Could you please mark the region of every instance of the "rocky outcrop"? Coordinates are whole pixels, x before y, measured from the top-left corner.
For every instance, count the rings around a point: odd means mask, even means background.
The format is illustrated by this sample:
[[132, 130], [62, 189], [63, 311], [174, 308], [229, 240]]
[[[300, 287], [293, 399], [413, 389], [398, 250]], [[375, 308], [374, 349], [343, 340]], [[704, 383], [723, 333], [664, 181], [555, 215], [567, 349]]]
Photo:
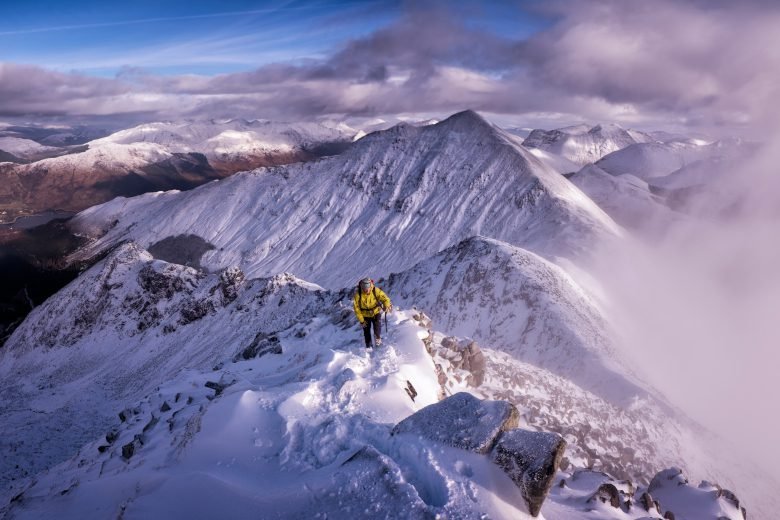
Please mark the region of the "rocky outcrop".
[[552, 485], [555, 474], [565, 450], [566, 442], [560, 435], [552, 433], [514, 429], [504, 432], [499, 438], [491, 455], [493, 461], [503, 469], [521, 490], [531, 514], [537, 516], [546, 497]]
[[422, 340], [428, 353], [432, 358], [440, 387], [439, 398], [443, 399], [447, 396], [452, 394], [452, 389], [466, 385], [473, 387], [478, 387], [484, 382], [486, 367], [486, 358], [475, 341], [468, 339], [459, 339], [453, 336], [446, 336], [440, 340], [434, 335], [432, 322], [430, 318], [421, 311], [412, 316], [419, 326], [427, 330], [428, 335]]
[[[705, 481], [696, 486], [691, 485], [679, 468], [672, 467], [657, 473], [651, 480], [649, 486], [636, 488], [630, 481], [620, 480], [607, 473], [588, 469], [577, 469], [569, 476], [564, 476], [556, 487], [551, 490], [551, 494], [572, 504], [580, 502], [579, 506], [584, 510], [601, 512], [593, 517], [599, 518], [625, 514], [632, 518], [663, 518], [667, 520], [678, 518], [747, 520], [747, 512], [733, 493], [715, 484]], [[613, 511], [618, 508], [622, 513]]]
[[531, 515], [537, 516], [552, 485], [555, 474], [567, 444], [559, 434], [536, 432], [517, 429], [518, 413], [514, 405], [504, 401], [480, 400], [470, 394], [462, 392], [426, 407], [402, 421], [392, 429], [391, 435], [411, 433], [449, 446], [487, 455], [510, 477], [520, 490]]
[[603, 483], [597, 490], [588, 500], [588, 502], [594, 502], [599, 501], [603, 503], [607, 503], [614, 508], [619, 508], [621, 504], [619, 491], [613, 483]]
[[475, 387], [479, 386], [484, 382], [486, 362], [485, 358], [476, 342], [472, 340], [459, 340], [454, 337], [445, 337], [441, 342], [440, 354], [447, 359], [456, 370], [463, 370], [468, 372], [467, 381], [470, 386]]
[[282, 348], [279, 339], [277, 335], [269, 335], [261, 332], [257, 334], [251, 343], [234, 356], [233, 361], [247, 360], [263, 356], [267, 354], [282, 354]]

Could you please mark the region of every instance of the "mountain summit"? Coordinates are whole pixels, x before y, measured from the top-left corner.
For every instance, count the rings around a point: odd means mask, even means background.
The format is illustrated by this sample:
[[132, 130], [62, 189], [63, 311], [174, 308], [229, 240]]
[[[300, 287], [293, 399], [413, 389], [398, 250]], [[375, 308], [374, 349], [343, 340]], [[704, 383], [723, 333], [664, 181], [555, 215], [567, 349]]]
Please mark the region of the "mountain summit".
[[130, 238], [148, 249], [159, 241], [186, 234], [196, 235], [214, 247], [203, 256], [202, 266], [214, 270], [237, 264], [251, 276], [264, 276], [287, 270], [324, 286], [343, 287], [364, 273], [400, 271], [470, 236], [485, 235], [553, 257], [573, 257], [586, 251], [594, 241], [621, 234], [614, 222], [567, 180], [538, 160], [512, 138], [471, 111], [464, 111], [434, 125], [419, 127], [403, 124], [365, 136], [341, 155], [309, 163], [259, 169], [185, 193], [169, 192], [113, 201], [86, 211], [73, 220], [77, 231], [100, 237], [80, 256], [89, 257]]

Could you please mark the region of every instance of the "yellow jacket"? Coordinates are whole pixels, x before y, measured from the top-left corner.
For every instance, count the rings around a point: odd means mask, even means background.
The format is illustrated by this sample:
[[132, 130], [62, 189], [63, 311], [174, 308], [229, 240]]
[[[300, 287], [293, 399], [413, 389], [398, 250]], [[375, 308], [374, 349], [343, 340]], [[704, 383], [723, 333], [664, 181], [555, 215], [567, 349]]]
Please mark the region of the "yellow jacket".
[[383, 309], [391, 309], [391, 302], [389, 298], [383, 291], [372, 284], [371, 289], [366, 293], [362, 292], [358, 287], [353, 298], [354, 310], [359, 321], [362, 325], [365, 318], [369, 318], [381, 313]]

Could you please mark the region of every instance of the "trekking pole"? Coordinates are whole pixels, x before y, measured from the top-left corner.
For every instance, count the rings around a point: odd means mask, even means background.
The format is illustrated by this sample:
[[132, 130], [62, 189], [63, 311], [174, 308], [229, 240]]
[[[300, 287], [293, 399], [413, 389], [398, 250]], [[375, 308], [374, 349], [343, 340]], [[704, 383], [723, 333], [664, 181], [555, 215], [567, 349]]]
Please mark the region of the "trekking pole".
[[386, 310], [384, 314], [385, 322], [385, 330], [388, 335], [389, 335], [389, 331], [387, 323], [387, 312]]

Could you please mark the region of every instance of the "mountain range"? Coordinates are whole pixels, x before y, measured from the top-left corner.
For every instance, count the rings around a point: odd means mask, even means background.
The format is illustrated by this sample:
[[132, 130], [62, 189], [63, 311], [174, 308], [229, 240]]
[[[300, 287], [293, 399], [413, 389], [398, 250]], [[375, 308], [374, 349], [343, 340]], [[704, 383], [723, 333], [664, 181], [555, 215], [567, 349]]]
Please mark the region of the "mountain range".
[[[627, 241], [650, 215], [671, 225], [688, 215], [669, 201], [680, 182], [661, 194], [651, 182], [671, 176], [701, 179], [667, 158], [670, 150], [707, 148], [707, 143], [662, 143], [652, 136], [610, 125], [532, 132], [524, 142], [469, 110], [429, 125], [402, 124], [365, 135], [339, 154], [242, 172], [187, 191], [173, 190], [116, 198], [80, 212], [67, 225], [83, 242], [66, 260], [85, 271], [29, 314], [0, 349], [0, 445], [2, 449], [0, 510], [13, 518], [106, 516], [357, 517], [529, 518], [534, 514], [526, 493], [485, 454], [442, 444], [440, 433], [400, 428], [401, 422], [467, 392], [487, 404], [498, 400], [515, 406], [519, 428], [565, 440], [566, 447], [540, 514], [547, 518], [693, 518], [765, 516], [776, 510], [775, 484], [643, 380], [629, 359], [588, 264], [601, 247]], [[259, 158], [261, 150], [226, 131], [216, 139], [189, 126], [154, 124], [93, 141], [86, 153], [132, 147], [125, 166], [147, 153], [202, 154], [210, 164], [244, 164], [243, 153]], [[351, 309], [354, 284], [368, 275], [394, 299], [383, 346], [367, 353]], [[338, 128], [304, 144], [346, 141]], [[243, 133], [277, 126], [240, 122]], [[557, 168], [573, 164], [583, 167], [568, 178]], [[638, 153], [641, 158], [634, 170], [618, 169]]]
[[314, 123], [283, 123], [239, 120], [213, 121], [178, 123], [166, 122], [146, 124], [113, 133], [76, 146], [53, 146], [40, 144], [53, 141], [51, 135], [36, 140], [16, 135], [27, 135], [18, 130], [12, 136], [0, 137], [0, 172], [6, 180], [0, 191], [0, 214], [3, 222], [13, 222], [17, 217], [55, 210], [75, 212], [120, 196], [131, 196], [153, 191], [191, 188], [236, 172], [263, 166], [302, 161], [339, 152], [351, 141], [355, 131], [344, 125], [327, 126]]

